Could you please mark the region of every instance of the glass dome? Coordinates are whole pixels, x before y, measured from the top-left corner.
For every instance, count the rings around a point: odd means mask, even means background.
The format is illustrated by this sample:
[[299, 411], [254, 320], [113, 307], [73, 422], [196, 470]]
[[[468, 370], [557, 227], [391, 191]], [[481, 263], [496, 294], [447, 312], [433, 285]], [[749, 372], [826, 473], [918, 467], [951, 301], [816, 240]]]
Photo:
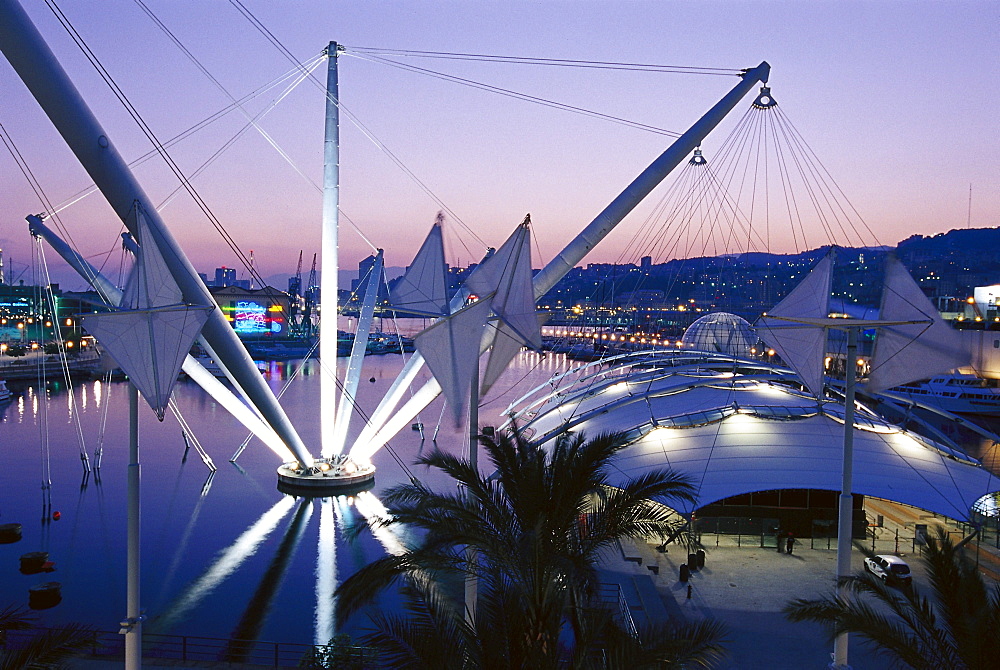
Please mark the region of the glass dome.
[[750, 325], [745, 319], [730, 313], [716, 312], [699, 318], [688, 327], [682, 338], [682, 348], [686, 349], [723, 354], [740, 357], [751, 357], [751, 349], [757, 345], [757, 338]]

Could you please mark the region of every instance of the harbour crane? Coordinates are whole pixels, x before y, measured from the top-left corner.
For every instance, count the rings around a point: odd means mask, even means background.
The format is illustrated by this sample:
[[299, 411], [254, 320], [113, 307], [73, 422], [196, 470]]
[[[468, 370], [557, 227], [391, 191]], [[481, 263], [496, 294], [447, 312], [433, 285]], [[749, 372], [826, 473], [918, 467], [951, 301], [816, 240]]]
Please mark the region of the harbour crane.
[[300, 250], [295, 275], [289, 278], [288, 283], [289, 305], [289, 326], [297, 331], [301, 332], [301, 325], [298, 320], [300, 306], [300, 302], [302, 295], [301, 277], [303, 254], [303, 250]]
[[317, 303], [318, 287], [316, 283], [316, 272], [317, 254], [314, 253], [306, 287], [304, 291], [304, 307], [302, 321], [306, 337], [312, 336], [312, 319], [313, 311]]

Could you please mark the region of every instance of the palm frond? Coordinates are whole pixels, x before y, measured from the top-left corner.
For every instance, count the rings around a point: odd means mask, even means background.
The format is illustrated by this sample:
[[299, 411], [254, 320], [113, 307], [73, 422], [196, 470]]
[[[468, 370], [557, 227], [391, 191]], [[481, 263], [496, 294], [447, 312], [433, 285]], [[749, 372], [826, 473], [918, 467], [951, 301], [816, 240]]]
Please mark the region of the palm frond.
[[26, 608], [14, 605], [10, 605], [0, 611], [0, 630], [28, 630], [34, 627], [37, 622], [37, 618], [32, 611]]
[[8, 651], [0, 656], [0, 670], [42, 670], [61, 667], [64, 662], [85, 652], [93, 646], [95, 632], [91, 627], [78, 624], [67, 624], [56, 628], [47, 630], [31, 638], [27, 645], [19, 649]]

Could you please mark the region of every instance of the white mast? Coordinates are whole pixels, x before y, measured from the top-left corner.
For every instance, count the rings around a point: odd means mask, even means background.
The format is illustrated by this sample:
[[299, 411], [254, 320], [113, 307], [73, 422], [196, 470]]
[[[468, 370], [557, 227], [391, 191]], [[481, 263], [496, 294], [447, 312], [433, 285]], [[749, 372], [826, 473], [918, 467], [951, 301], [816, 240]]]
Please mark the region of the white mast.
[[142, 623], [145, 617], [141, 614], [140, 591], [140, 549], [141, 545], [140, 526], [140, 485], [141, 473], [139, 461], [139, 419], [138, 414], [139, 392], [136, 386], [130, 381], [128, 385], [129, 410], [129, 456], [127, 494], [127, 598], [126, 619], [122, 621], [120, 633], [125, 633], [125, 660], [126, 670], [137, 670], [141, 669], [142, 649]]
[[327, 50], [328, 62], [328, 72], [324, 152], [324, 172], [321, 255], [322, 259], [322, 272], [320, 284], [321, 306], [320, 350], [321, 372], [320, 407], [321, 435], [321, 451], [324, 456], [330, 456], [334, 452], [336, 437], [335, 430], [336, 400], [338, 288], [339, 162], [339, 108], [337, 62], [339, 47], [336, 42], [330, 42]]
[[359, 315], [347, 371], [345, 375], [343, 391], [338, 404], [334, 432], [334, 441], [332, 445], [324, 443], [324, 448], [333, 447], [330, 454], [324, 451], [324, 458], [334, 454], [341, 454], [345, 445], [351, 418], [355, 409], [357, 392], [360, 380], [363, 362], [366, 352], [374, 316], [375, 306], [383, 283], [384, 267], [383, 251], [379, 249], [369, 275], [363, 303]]

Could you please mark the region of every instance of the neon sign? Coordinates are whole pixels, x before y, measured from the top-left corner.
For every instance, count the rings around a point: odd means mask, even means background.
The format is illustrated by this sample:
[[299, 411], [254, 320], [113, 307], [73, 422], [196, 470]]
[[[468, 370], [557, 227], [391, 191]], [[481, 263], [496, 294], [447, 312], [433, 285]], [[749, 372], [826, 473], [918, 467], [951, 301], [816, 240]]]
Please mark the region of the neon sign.
[[233, 313], [234, 328], [238, 333], [245, 334], [261, 334], [269, 332], [266, 315], [266, 308], [262, 305], [258, 303], [249, 301], [236, 301]]

